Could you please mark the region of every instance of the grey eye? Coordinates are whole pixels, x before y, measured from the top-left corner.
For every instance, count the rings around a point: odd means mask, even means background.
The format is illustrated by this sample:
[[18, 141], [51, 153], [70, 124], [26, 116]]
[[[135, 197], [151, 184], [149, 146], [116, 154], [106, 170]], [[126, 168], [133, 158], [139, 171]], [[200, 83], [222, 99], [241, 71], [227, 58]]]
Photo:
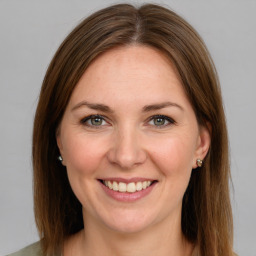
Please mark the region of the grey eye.
[[159, 126], [165, 125], [167, 121], [166, 119], [162, 118], [158, 117], [160, 118], [155, 118], [153, 119], [154, 125]]
[[102, 125], [103, 121], [103, 119], [99, 117], [94, 117], [90, 119], [90, 121], [91, 125], [98, 126]]
[[152, 116], [149, 122], [150, 125], [161, 128], [172, 124], [175, 124], [175, 121], [171, 118], [167, 116], [163, 115], [154, 115], [156, 116]]
[[90, 116], [89, 116], [81, 120], [81, 124], [91, 127], [97, 127], [106, 125], [107, 123], [104, 118], [104, 117], [97, 115], [92, 115]]

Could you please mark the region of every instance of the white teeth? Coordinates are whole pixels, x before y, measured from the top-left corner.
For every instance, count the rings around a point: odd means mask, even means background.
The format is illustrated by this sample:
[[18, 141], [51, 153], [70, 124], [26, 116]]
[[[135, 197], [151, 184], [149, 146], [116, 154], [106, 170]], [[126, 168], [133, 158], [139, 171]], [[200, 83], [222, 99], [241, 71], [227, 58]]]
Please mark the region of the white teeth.
[[142, 182], [137, 182], [136, 186], [136, 190], [139, 191], [143, 190], [142, 189]]
[[114, 191], [118, 191], [119, 189], [118, 184], [115, 180], [113, 183], [113, 189]]
[[149, 182], [145, 181], [142, 183], [142, 188], [145, 189], [147, 187], [148, 183]]
[[127, 192], [128, 192], [132, 193], [136, 191], [136, 186], [134, 182], [130, 183], [128, 183], [127, 186]]
[[109, 181], [105, 182], [107, 183], [103, 183], [111, 189], [113, 189], [113, 186], [111, 182]]
[[132, 182], [127, 184], [123, 182], [109, 181], [103, 181], [103, 184], [109, 188], [109, 189], [120, 192], [126, 192], [133, 193], [137, 191], [140, 191], [147, 188], [148, 187], [152, 184], [152, 181], [135, 182]]
[[120, 193], [121, 192], [126, 192], [127, 188], [127, 185], [125, 183], [121, 182], [120, 181], [118, 186], [119, 188]]

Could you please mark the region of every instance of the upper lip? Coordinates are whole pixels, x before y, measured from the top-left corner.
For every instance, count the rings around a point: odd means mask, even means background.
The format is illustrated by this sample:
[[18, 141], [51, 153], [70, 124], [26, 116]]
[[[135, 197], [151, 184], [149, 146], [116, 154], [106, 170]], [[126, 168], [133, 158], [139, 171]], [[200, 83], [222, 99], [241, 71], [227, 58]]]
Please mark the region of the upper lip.
[[104, 178], [100, 178], [99, 180], [109, 181], [113, 181], [127, 183], [127, 184], [132, 182], [136, 182], [151, 181], [157, 181], [154, 179], [148, 178], [136, 177], [130, 178], [114, 177], [108, 177]]

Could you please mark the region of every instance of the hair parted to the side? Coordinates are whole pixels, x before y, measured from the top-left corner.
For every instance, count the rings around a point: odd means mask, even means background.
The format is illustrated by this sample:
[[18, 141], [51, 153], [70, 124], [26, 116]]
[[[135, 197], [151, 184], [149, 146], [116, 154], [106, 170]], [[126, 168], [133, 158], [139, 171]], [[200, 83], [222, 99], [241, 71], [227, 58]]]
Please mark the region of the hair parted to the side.
[[230, 176], [227, 131], [219, 83], [213, 62], [202, 40], [192, 27], [178, 15], [172, 11], [157, 5], [147, 4], [137, 8], [128, 4], [119, 4], [101, 10], [93, 14], [80, 23], [67, 37], [57, 51], [49, 66], [42, 86], [34, 122], [33, 143], [34, 195], [35, 218], [45, 255], [52, 255], [61, 250], [65, 238], [83, 228], [82, 210], [81, 203], [77, 200], [70, 187], [65, 168], [58, 160], [59, 153], [56, 141], [56, 132], [74, 88], [90, 63], [99, 55], [114, 47], [138, 44], [156, 48], [166, 55], [175, 66], [178, 72], [187, 96], [193, 107], [200, 125], [210, 127], [211, 133], [211, 145], [202, 167], [198, 170], [193, 171], [189, 185], [183, 199], [182, 216], [182, 230], [184, 235], [188, 240], [198, 244], [201, 256], [233, 256], [232, 249], [233, 228], [232, 223], [232, 216], [229, 193], [229, 180]]

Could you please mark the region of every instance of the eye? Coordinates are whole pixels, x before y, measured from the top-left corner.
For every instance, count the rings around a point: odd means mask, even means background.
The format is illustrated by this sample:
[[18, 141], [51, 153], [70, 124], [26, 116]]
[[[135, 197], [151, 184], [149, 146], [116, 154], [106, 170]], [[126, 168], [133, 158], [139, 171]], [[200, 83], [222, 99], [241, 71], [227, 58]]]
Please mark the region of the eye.
[[87, 126], [95, 127], [99, 127], [102, 126], [107, 125], [107, 123], [104, 118], [103, 116], [99, 115], [91, 115], [81, 120], [81, 123]]
[[149, 124], [157, 127], [163, 127], [167, 126], [171, 124], [173, 124], [176, 122], [173, 119], [167, 116], [161, 115], [154, 115], [156, 116], [152, 116], [149, 121]]

